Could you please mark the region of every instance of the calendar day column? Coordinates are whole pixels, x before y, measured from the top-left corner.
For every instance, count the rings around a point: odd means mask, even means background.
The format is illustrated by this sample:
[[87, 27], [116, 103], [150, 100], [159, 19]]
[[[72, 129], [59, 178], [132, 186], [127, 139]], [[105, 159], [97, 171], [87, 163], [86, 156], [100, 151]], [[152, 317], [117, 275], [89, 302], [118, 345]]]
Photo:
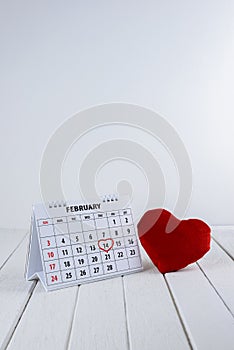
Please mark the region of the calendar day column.
[[108, 217], [108, 222], [110, 229], [111, 238], [113, 239], [114, 243], [113, 250], [116, 267], [117, 271], [120, 271], [129, 270], [129, 266], [127, 257], [127, 253], [125, 247], [123, 234], [122, 225], [120, 217], [120, 212], [118, 211], [112, 211], [107, 213]]
[[98, 246], [98, 240], [94, 216], [93, 212], [89, 214], [84, 214], [81, 216], [82, 220], [83, 229], [84, 235], [84, 240], [87, 254], [87, 258], [89, 275], [91, 277], [97, 277], [103, 275], [103, 268], [101, 262], [101, 257]]
[[104, 275], [114, 273], [117, 271], [115, 262], [114, 251], [114, 241], [111, 236], [108, 219], [107, 213], [103, 212], [104, 213], [98, 213], [94, 214], [95, 218], [95, 222], [97, 231], [98, 241], [98, 247], [100, 252], [103, 270]]
[[55, 235], [54, 231], [53, 220], [49, 218], [37, 220], [37, 222], [39, 233], [43, 259], [43, 262], [45, 269], [47, 285], [51, 285], [63, 282], [62, 281], [60, 267], [58, 259], [58, 253], [56, 243]]
[[74, 215], [72, 216], [68, 216], [68, 223], [71, 242], [73, 257], [74, 255], [74, 264], [77, 277], [78, 280], [88, 278], [90, 275], [88, 265], [88, 260], [85, 243], [83, 230], [82, 219], [81, 215]]
[[65, 217], [58, 217], [53, 219], [54, 228], [57, 248], [58, 252], [58, 256], [60, 267], [62, 279], [62, 282], [67, 283], [65, 282], [70, 282], [76, 280], [76, 276], [74, 260], [73, 255], [71, 242], [69, 234], [69, 225], [67, 217], [63, 216]]
[[129, 209], [123, 209], [125, 210], [120, 210], [120, 218], [122, 226], [124, 241], [124, 245], [125, 243], [127, 257], [130, 269], [138, 268], [142, 266], [141, 261], [136, 232], [135, 231], [135, 227], [133, 222], [131, 210]]

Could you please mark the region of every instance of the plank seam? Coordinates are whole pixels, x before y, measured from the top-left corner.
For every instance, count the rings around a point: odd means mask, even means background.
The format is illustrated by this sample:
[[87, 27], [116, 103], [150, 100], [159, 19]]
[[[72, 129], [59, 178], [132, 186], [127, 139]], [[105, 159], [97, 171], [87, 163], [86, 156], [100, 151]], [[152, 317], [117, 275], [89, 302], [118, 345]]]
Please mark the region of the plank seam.
[[232, 311], [226, 303], [225, 301], [220, 294], [216, 288], [207, 275], [200, 265], [199, 263], [196, 263], [199, 268], [205, 277], [208, 281], [211, 286], [212, 286], [216, 293], [223, 303], [224, 305], [230, 313], [234, 319], [234, 315]]
[[215, 243], [232, 259], [233, 262], [234, 260], [234, 259], [232, 255], [225, 249], [227, 248], [225, 248], [221, 245], [217, 239], [212, 236], [212, 241], [213, 239]]
[[234, 232], [234, 225], [226, 224], [228, 225], [212, 225], [211, 223], [210, 227], [211, 225], [212, 230], [215, 229], [224, 229], [233, 230]]
[[29, 295], [26, 301], [26, 302], [23, 307], [21, 312], [20, 313], [19, 317], [16, 320], [15, 324], [11, 333], [9, 335], [7, 340], [6, 338], [5, 344], [2, 349], [4, 350], [7, 349], [8, 346], [20, 322], [27, 307], [32, 296], [36, 286], [38, 282], [38, 280], [32, 282], [32, 286], [30, 290]]
[[70, 347], [72, 331], [73, 329], [74, 323], [77, 307], [78, 307], [79, 295], [80, 286], [78, 284], [77, 288], [78, 286], [77, 290], [74, 304], [74, 310], [72, 314], [71, 322], [68, 334], [67, 340], [66, 349], [69, 349]]
[[179, 311], [179, 309], [177, 305], [172, 291], [165, 275], [164, 273], [163, 275], [164, 279], [170, 295], [175, 308], [177, 314], [182, 326], [184, 332], [190, 348], [192, 350], [194, 349], [192, 345], [192, 343], [186, 328], [185, 324], [181, 315]]
[[126, 333], [127, 333], [127, 347], [129, 350], [131, 349], [130, 342], [129, 326], [128, 317], [127, 309], [126, 294], [125, 283], [124, 276], [121, 276], [122, 280], [123, 292], [124, 311], [125, 315]]
[[0, 267], [0, 270], [5, 266], [8, 261], [12, 256], [15, 252], [20, 246], [21, 245], [28, 234], [28, 230], [26, 233], [17, 245], [6, 259], [2, 264]]

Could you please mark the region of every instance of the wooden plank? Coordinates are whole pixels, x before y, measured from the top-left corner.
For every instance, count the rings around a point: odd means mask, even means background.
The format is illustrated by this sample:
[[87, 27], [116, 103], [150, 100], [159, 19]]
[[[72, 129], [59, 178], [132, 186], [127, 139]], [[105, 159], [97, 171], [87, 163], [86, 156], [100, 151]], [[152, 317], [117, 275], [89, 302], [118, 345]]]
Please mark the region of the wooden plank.
[[122, 277], [117, 277], [112, 279], [96, 282], [80, 286], [80, 290], [77, 307], [76, 306], [74, 321], [72, 329], [69, 349], [76, 349], [115, 350], [123, 350], [128, 349], [128, 343], [127, 334], [125, 313], [123, 293]]
[[[234, 267], [233, 260], [212, 240], [211, 249], [203, 258], [199, 260], [198, 264], [214, 287], [228, 308], [234, 316]], [[234, 234], [233, 239], [234, 241]]]
[[0, 228], [0, 268], [2, 267], [8, 258], [14, 251], [20, 243], [27, 233], [27, 230], [20, 230], [8, 229]]
[[212, 235], [213, 237], [228, 254], [234, 259], [234, 228], [233, 226], [221, 227], [215, 227], [215, 225], [212, 229]]
[[195, 349], [204, 350], [210, 349], [214, 350], [218, 349], [232, 350], [234, 342], [234, 320], [231, 314], [227, 309], [213, 287], [196, 264], [193, 264], [185, 269], [172, 273], [166, 274], [166, 278], [170, 287], [184, 323], [188, 334], [192, 344]]
[[56, 349], [60, 350], [67, 348], [76, 301], [78, 290], [78, 286], [76, 286], [51, 292], [45, 292], [40, 282], [39, 282], [36, 287], [34, 292], [11, 340], [7, 349], [16, 350], [35, 349]]
[[189, 349], [190, 347], [182, 326], [168, 289], [163, 276], [154, 266], [144, 254], [143, 257], [144, 271], [133, 275], [124, 276], [124, 281], [126, 297], [126, 301], [127, 317], [129, 328], [130, 348], [135, 350], [150, 349], [162, 349], [166, 350], [177, 349]]
[[26, 237], [16, 251], [12, 254], [10, 258], [2, 268], [0, 271], [0, 330], [0, 349], [3, 349], [8, 342], [15, 327], [27, 302], [32, 292], [36, 282], [26, 282], [24, 278], [24, 270], [26, 254], [26, 250], [28, 241]]

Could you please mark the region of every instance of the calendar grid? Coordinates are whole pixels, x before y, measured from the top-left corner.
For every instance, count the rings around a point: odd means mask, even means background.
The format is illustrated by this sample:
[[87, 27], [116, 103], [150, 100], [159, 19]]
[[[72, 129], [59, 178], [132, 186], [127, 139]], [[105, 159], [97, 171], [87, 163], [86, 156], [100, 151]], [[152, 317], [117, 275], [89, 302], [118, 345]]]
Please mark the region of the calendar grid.
[[38, 232], [38, 236], [40, 243], [44, 271], [47, 285], [49, 289], [57, 285], [70, 285], [82, 283], [132, 272], [142, 269], [140, 254], [138, 247], [138, 243], [133, 220], [131, 208], [124, 209], [111, 210], [111, 202], [108, 210], [96, 212], [68, 214], [44, 219], [37, 219]]

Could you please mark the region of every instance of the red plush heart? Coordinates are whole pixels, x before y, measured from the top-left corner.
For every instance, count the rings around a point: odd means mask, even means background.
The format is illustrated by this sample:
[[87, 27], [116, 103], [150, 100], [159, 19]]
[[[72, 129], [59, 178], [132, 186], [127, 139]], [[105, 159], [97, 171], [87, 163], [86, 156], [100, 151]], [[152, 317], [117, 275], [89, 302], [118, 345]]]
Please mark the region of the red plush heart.
[[[161, 273], [164, 273], [178, 270], [185, 267], [201, 258], [204, 254], [208, 252], [210, 248], [210, 227], [203, 221], [196, 219], [179, 220], [168, 211], [164, 209], [154, 209], [146, 212], [141, 219], [137, 226], [138, 228], [138, 234], [142, 245], [153, 262], [158, 268]], [[174, 229], [168, 233], [168, 225]]]

